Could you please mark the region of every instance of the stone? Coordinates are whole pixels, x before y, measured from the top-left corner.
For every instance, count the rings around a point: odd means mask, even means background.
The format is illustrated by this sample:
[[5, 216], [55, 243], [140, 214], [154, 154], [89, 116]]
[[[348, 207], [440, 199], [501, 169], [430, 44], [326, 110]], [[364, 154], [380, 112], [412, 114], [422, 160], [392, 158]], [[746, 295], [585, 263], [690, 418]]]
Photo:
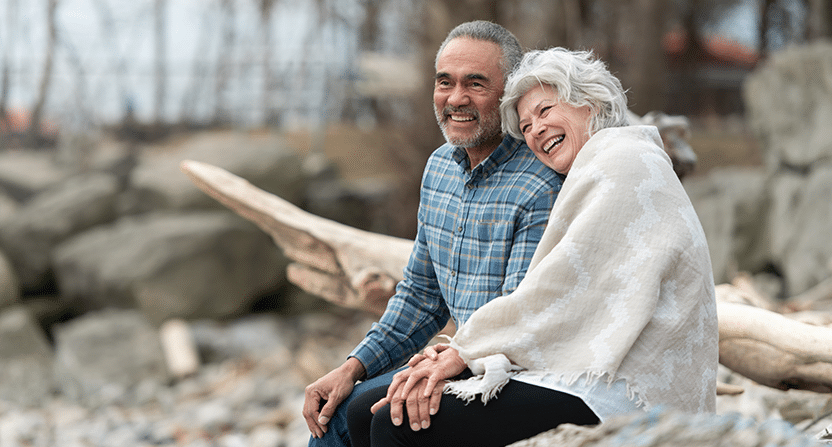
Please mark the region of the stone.
[[279, 286], [284, 280], [287, 261], [265, 234], [249, 223], [226, 211], [204, 211], [181, 214], [154, 214], [123, 218], [112, 225], [99, 227], [74, 237], [57, 248], [54, 255], [54, 268], [62, 299], [75, 304], [83, 311], [112, 307], [139, 308], [157, 325], [170, 318], [226, 318], [247, 312], [252, 303], [263, 293]]
[[832, 231], [832, 188], [832, 164], [817, 167], [805, 176], [789, 172], [780, 172], [772, 178], [770, 219], [771, 225], [770, 238], [774, 257], [784, 272], [788, 295], [795, 295], [803, 292], [829, 278], [831, 273], [828, 264], [832, 256], [832, 240], [829, 236]]
[[25, 202], [37, 194], [62, 182], [72, 175], [72, 171], [55, 162], [54, 158], [50, 152], [44, 151], [13, 150], [0, 152], [0, 188], [18, 202]]
[[736, 413], [722, 415], [706, 414], [688, 414], [659, 409], [646, 412], [639, 412], [617, 417], [596, 426], [578, 426], [571, 424], [564, 424], [557, 428], [528, 439], [510, 444], [510, 447], [588, 447], [592, 446], [617, 447], [633, 446], [650, 447], [673, 446], [698, 447], [729, 446], [811, 446], [816, 445], [814, 439], [797, 429], [786, 421], [774, 419], [765, 421], [761, 423]]
[[302, 168], [302, 160], [295, 150], [289, 148], [282, 138], [274, 134], [258, 134], [243, 132], [209, 132], [186, 139], [172, 151], [168, 147], [164, 152], [151, 150], [144, 151], [139, 158], [138, 163], [132, 173], [129, 189], [125, 195], [122, 208], [131, 214], [163, 209], [220, 209], [220, 205], [197, 189], [179, 169], [179, 163], [185, 159], [199, 160], [219, 166], [245, 178], [253, 184], [295, 203], [302, 201], [306, 186], [306, 177]]
[[7, 400], [22, 405], [38, 405], [51, 396], [55, 388], [52, 379], [53, 352], [45, 334], [33, 317], [23, 306], [17, 305], [0, 311], [0, 369], [0, 400]]
[[766, 216], [768, 211], [768, 177], [764, 170], [757, 168], [730, 167], [714, 169], [704, 176], [686, 178], [683, 185], [691, 200], [705, 232], [709, 247], [715, 280], [717, 283], [729, 281], [736, 270], [745, 271], [756, 271], [770, 259], [769, 229], [767, 220], [759, 216]]
[[56, 350], [55, 365], [55, 378], [63, 395], [75, 401], [94, 404], [119, 402], [130, 398], [130, 393], [148, 380], [163, 385], [170, 379], [156, 328], [137, 310], [111, 310], [89, 313], [55, 327]]
[[196, 346], [188, 324], [184, 320], [175, 318], [165, 321], [161, 326], [159, 330], [161, 342], [168, 368], [171, 374], [177, 378], [183, 378], [194, 374], [199, 370], [200, 363]]
[[19, 301], [21, 295], [19, 283], [16, 273], [4, 253], [0, 252], [0, 310]]
[[0, 224], [0, 244], [14, 266], [19, 278], [21, 286], [24, 290], [38, 290], [50, 281], [52, 251], [56, 246], [78, 233], [101, 224], [112, 222], [116, 217], [116, 205], [119, 192], [117, 182], [113, 176], [105, 174], [91, 174], [72, 177], [39, 194], [23, 205], [15, 215]]

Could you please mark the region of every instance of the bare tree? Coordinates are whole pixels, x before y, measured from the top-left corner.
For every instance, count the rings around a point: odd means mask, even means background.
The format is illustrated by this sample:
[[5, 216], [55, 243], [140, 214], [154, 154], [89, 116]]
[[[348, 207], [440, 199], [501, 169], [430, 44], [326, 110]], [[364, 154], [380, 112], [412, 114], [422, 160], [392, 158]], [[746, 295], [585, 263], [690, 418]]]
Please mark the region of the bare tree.
[[228, 112], [225, 97], [225, 92], [228, 86], [229, 81], [232, 77], [233, 55], [236, 37], [235, 26], [235, 7], [234, 0], [220, 0], [220, 7], [223, 19], [221, 44], [218, 47], [218, 55], [215, 78], [215, 96], [214, 121], [217, 124], [225, 123], [228, 119]]
[[626, 47], [622, 49], [628, 61], [620, 74], [623, 84], [628, 87], [632, 110], [641, 115], [653, 110], [663, 110], [666, 105], [666, 85], [667, 67], [661, 39], [667, 31], [667, 23], [668, 3], [664, 0], [631, 0], [626, 11], [620, 10], [628, 18], [619, 23], [631, 25], [626, 31]]
[[58, 0], [48, 0], [46, 13], [47, 33], [47, 42], [45, 50], [45, 55], [38, 94], [31, 113], [30, 124], [28, 131], [28, 143], [38, 147], [42, 143], [41, 125], [49, 90], [51, 83], [54, 66], [55, 51], [57, 44], [57, 30], [56, 13], [58, 5]]
[[155, 85], [154, 108], [154, 119], [156, 126], [160, 126], [164, 119], [164, 108], [166, 92], [166, 48], [167, 44], [166, 29], [166, 12], [167, 0], [154, 0], [155, 47]]
[[[14, 38], [17, 28], [16, 24], [17, 18], [17, 0], [7, 0], [7, 21], [6, 36], [2, 64], [2, 73], [0, 73], [0, 133], [4, 128], [11, 132], [11, 124], [8, 118], [8, 100], [10, 92], [12, 65], [12, 55]], [[7, 137], [0, 139], [0, 149], [7, 141]]]
[[828, 38], [832, 37], [832, 0], [804, 0], [808, 5], [808, 20], [806, 36], [807, 40], [814, 40], [822, 38]]
[[260, 18], [261, 24], [261, 38], [262, 70], [263, 83], [262, 104], [261, 104], [264, 120], [267, 124], [273, 122], [272, 96], [272, 92], [274, 81], [271, 64], [272, 40], [272, 35], [271, 18], [273, 8], [277, 0], [257, 0], [259, 5]]

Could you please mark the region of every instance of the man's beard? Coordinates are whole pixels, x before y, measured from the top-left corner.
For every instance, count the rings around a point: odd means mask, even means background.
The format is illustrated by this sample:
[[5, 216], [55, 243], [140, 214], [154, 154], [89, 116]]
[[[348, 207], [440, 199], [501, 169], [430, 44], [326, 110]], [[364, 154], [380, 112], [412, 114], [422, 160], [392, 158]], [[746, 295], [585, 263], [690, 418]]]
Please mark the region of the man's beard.
[[[474, 109], [458, 108], [451, 106], [447, 106], [440, 112], [434, 104], [434, 109], [436, 118], [443, 135], [447, 142], [455, 146], [467, 149], [482, 145], [498, 136], [502, 134], [500, 113], [498, 108], [494, 108], [484, 116], [480, 116], [479, 110]], [[446, 117], [451, 113], [464, 113], [472, 115], [478, 120], [478, 125], [472, 136], [466, 138], [452, 137], [448, 135]]]

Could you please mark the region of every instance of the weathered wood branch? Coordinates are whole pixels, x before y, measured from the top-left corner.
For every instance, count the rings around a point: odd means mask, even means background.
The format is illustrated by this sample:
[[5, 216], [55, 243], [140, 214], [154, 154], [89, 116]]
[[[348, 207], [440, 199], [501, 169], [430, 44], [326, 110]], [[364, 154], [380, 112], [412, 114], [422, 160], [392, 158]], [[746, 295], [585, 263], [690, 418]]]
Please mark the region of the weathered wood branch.
[[196, 161], [184, 161], [180, 167], [199, 188], [241, 216], [253, 222], [266, 232], [293, 262], [287, 270], [289, 280], [305, 290], [345, 307], [363, 309], [380, 315], [399, 281], [413, 246], [413, 241], [359, 230], [306, 212], [289, 202], [252, 185], [247, 181], [220, 168]]

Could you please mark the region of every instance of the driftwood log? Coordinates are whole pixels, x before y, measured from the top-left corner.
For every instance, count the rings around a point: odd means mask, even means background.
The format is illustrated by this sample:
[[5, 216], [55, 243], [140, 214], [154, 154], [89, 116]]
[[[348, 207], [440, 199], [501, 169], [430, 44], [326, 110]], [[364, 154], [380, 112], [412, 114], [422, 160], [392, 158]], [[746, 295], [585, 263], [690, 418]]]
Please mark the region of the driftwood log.
[[[292, 262], [287, 269], [288, 279], [303, 289], [336, 304], [381, 315], [394, 292], [412, 249], [413, 241], [359, 230], [309, 213], [274, 195], [254, 186], [247, 181], [218, 167], [195, 161], [182, 161], [181, 170], [202, 190], [241, 216], [253, 222], [269, 235]], [[747, 280], [717, 286], [720, 363], [732, 370], [761, 384], [780, 389], [794, 388], [822, 392], [832, 392], [832, 327], [827, 327], [831, 318], [791, 318], [777, 310], [776, 305], [757, 295]], [[682, 146], [674, 145], [673, 136], [664, 135], [666, 129], [684, 133], [687, 122], [665, 122], [662, 131], [666, 148], [680, 176], [684, 175], [695, 160], [681, 133]], [[824, 296], [830, 284], [822, 283], [820, 292], [803, 294], [799, 301], [801, 310], [808, 309], [806, 296]], [[722, 384], [717, 391], [721, 394], [737, 394], [741, 389]], [[660, 116], [651, 118], [654, 124], [660, 124]], [[453, 325], [442, 332], [453, 333]]]

